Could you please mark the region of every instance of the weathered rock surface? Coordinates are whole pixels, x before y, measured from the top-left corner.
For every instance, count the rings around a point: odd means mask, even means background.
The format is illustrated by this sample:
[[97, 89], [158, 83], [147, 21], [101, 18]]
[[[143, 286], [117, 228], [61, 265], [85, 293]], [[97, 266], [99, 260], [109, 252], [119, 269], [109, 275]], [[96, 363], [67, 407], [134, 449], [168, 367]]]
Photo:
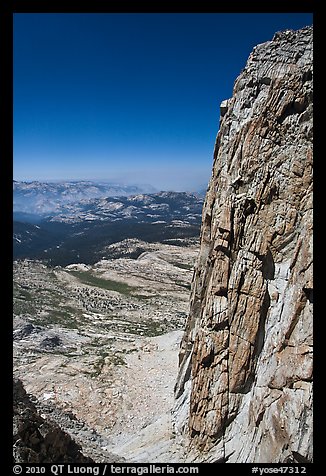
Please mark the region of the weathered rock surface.
[[[174, 442], [171, 433], [171, 411], [174, 401], [173, 389], [178, 367], [178, 351], [189, 306], [189, 293], [194, 263], [199, 249], [198, 245], [182, 246], [128, 240], [114, 245], [116, 249], [133, 250], [138, 247], [144, 251], [137, 259], [125, 258], [102, 260], [94, 265], [75, 264], [64, 267], [49, 268], [39, 261], [26, 260], [14, 262], [14, 376], [22, 380], [27, 392], [35, 397], [35, 405], [40, 415], [47, 421], [54, 421], [81, 446], [83, 454], [98, 462], [144, 461], [150, 462], [152, 457], [171, 462], [170, 455], [163, 456]], [[133, 438], [138, 440], [135, 444], [142, 454], [134, 453], [134, 444], [128, 443]]]
[[286, 31], [275, 34], [273, 40], [255, 47], [244, 70], [235, 82], [233, 97], [222, 103], [220, 125], [215, 147], [213, 171], [204, 206], [201, 234], [201, 247], [192, 284], [191, 308], [181, 346], [179, 373], [176, 389], [177, 400], [174, 413], [175, 429], [187, 440], [189, 461], [226, 462], [283, 462], [312, 460], [312, 304], [313, 300], [312, 253], [312, 26], [298, 31]]
[[14, 407], [14, 421], [13, 419], [14, 444], [13, 449], [14, 461], [18, 463], [67, 463], [71, 462], [82, 463], [90, 463], [94, 461], [90, 458], [86, 457], [80, 452], [80, 446], [75, 443], [69, 435], [53, 422], [45, 421], [39, 414], [35, 406], [31, 401], [26, 392], [20, 380], [14, 379], [13, 401]]

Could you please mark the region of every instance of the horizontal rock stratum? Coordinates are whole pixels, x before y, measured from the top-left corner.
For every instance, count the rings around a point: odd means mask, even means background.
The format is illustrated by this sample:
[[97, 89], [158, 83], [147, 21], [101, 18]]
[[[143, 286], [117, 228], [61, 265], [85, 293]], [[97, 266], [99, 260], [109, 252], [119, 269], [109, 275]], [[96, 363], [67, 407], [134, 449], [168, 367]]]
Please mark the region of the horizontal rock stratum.
[[181, 346], [174, 415], [176, 432], [186, 437], [189, 461], [226, 462], [254, 462], [267, 463], [312, 461], [312, 305], [313, 301], [312, 252], [312, 155], [313, 97], [312, 27], [276, 33], [272, 40], [254, 48], [243, 71], [235, 82], [233, 96], [221, 104], [220, 127], [215, 146], [213, 170], [204, 206], [201, 233], [201, 246], [192, 285], [190, 312]]

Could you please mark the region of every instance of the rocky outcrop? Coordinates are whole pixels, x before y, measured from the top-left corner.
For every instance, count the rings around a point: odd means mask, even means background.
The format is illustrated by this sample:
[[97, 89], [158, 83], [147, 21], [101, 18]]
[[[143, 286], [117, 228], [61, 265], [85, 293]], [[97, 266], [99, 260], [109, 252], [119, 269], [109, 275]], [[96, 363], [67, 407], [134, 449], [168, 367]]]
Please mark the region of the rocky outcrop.
[[213, 170], [204, 206], [201, 233], [201, 247], [192, 284], [191, 307], [180, 351], [179, 374], [175, 390], [177, 399], [174, 412], [175, 430], [188, 440], [188, 460], [214, 462], [300, 462], [312, 460], [312, 306], [313, 298], [312, 253], [312, 26], [298, 31], [286, 31], [275, 34], [273, 40], [255, 47], [235, 84], [232, 98], [221, 104], [220, 128], [215, 145]]
[[63, 431], [55, 423], [44, 420], [28, 396], [20, 380], [14, 378], [13, 397], [14, 410], [13, 429], [14, 442], [13, 451], [14, 462], [19, 463], [90, 463], [94, 461], [80, 453], [80, 448], [72, 439], [68, 434]]

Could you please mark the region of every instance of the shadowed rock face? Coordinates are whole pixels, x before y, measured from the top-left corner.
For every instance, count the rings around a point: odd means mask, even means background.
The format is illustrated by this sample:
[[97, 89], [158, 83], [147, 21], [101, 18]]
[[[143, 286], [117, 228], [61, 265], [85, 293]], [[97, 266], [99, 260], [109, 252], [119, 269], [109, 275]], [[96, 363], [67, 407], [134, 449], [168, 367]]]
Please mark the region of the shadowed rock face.
[[52, 422], [45, 421], [38, 413], [35, 406], [30, 400], [20, 380], [14, 379], [13, 395], [14, 411], [13, 429], [14, 437], [14, 445], [13, 450], [14, 462], [19, 463], [90, 463], [94, 461], [80, 453], [80, 448], [72, 439], [68, 434], [62, 431], [60, 427]]
[[244, 70], [235, 82], [232, 98], [222, 103], [220, 125], [215, 147], [213, 170], [204, 206], [201, 233], [201, 247], [192, 284], [191, 307], [179, 355], [179, 374], [175, 390], [177, 399], [174, 415], [176, 430], [187, 438], [189, 446], [189, 458], [195, 461], [224, 462], [283, 462], [312, 460], [312, 309], [313, 293], [312, 270], [312, 27], [277, 33], [271, 41], [254, 47]]

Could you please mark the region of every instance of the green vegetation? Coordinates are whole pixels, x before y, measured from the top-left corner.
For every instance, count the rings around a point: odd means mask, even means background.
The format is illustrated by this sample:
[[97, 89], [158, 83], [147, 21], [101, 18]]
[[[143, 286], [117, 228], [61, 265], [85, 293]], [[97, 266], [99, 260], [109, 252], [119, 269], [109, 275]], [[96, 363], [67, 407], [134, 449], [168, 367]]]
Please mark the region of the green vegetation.
[[14, 287], [14, 298], [26, 301], [30, 301], [32, 300], [32, 296], [30, 292], [28, 290], [16, 287], [15, 289]]
[[147, 300], [156, 298], [160, 298], [160, 295], [156, 294], [149, 295], [137, 294], [132, 294], [132, 298], [133, 297], [140, 300]]
[[178, 286], [186, 288], [186, 289], [191, 290], [191, 285], [189, 284], [184, 284], [183, 282], [179, 281], [175, 281], [175, 284]]
[[138, 289], [138, 288], [130, 286], [122, 282], [105, 279], [95, 276], [91, 273], [87, 271], [69, 271], [69, 273], [78, 278], [81, 283], [103, 289], [108, 290], [115, 291], [121, 294], [130, 295]]
[[[198, 238], [200, 231], [201, 214], [198, 214], [198, 222], [186, 227], [171, 226], [169, 222], [160, 224], [140, 223], [132, 219], [127, 219], [120, 222], [100, 221], [70, 224], [55, 222], [42, 222], [42, 228], [36, 236], [32, 236], [32, 241], [23, 242], [18, 245], [14, 242], [14, 259], [23, 258], [39, 259], [47, 262], [49, 267], [64, 266], [74, 263], [94, 264], [105, 254], [109, 245], [131, 237], [150, 243], [166, 243], [180, 245], [180, 239]], [[14, 221], [15, 233], [24, 233], [27, 224]], [[112, 250], [112, 258], [125, 257], [124, 251]], [[135, 256], [129, 255], [136, 258], [140, 251], [136, 250]], [[56, 247], [60, 242], [60, 248]], [[106, 255], [110, 259], [110, 254]]]
[[73, 308], [67, 307], [63, 307], [59, 309], [54, 309], [48, 310], [46, 314], [42, 316], [38, 314], [34, 314], [33, 318], [33, 322], [37, 325], [47, 326], [50, 325], [58, 325], [65, 328], [70, 329], [78, 329], [80, 323], [75, 312]]
[[23, 290], [19, 288], [14, 287], [13, 298], [13, 311], [15, 315], [28, 314], [32, 314], [35, 312], [35, 308], [32, 295], [29, 291]]
[[105, 358], [106, 358], [108, 354], [107, 353], [103, 353], [100, 357], [95, 363], [94, 365], [94, 369], [91, 373], [90, 371], [89, 373], [91, 377], [96, 377], [100, 375], [105, 364]]
[[118, 354], [118, 352], [113, 353], [107, 352], [102, 352], [98, 359], [95, 363], [93, 367], [94, 367], [94, 370], [88, 374], [92, 377], [98, 377], [102, 372], [103, 368], [106, 363], [111, 364], [115, 366], [120, 365], [126, 365], [126, 363], [122, 356]]
[[170, 263], [177, 267], [181, 269], [189, 270], [193, 269], [193, 265], [192, 265], [185, 263], [176, 262], [172, 262]]
[[148, 337], [152, 337], [160, 335], [166, 332], [166, 325], [160, 321], [157, 321], [149, 319], [144, 320], [140, 323], [141, 322], [134, 322], [131, 320], [116, 318], [116, 320], [110, 320], [110, 322], [103, 322], [99, 323], [99, 327], [105, 332], [115, 332], [117, 331], [122, 333], [146, 336]]
[[63, 307], [60, 309], [58, 309], [50, 311], [48, 317], [47, 323], [50, 324], [57, 324], [65, 328], [71, 329], [75, 329], [79, 328], [74, 309], [67, 307]]
[[148, 337], [154, 337], [162, 334], [167, 331], [162, 323], [162, 322], [147, 320], [146, 323], [146, 327], [144, 330], [144, 335]]

